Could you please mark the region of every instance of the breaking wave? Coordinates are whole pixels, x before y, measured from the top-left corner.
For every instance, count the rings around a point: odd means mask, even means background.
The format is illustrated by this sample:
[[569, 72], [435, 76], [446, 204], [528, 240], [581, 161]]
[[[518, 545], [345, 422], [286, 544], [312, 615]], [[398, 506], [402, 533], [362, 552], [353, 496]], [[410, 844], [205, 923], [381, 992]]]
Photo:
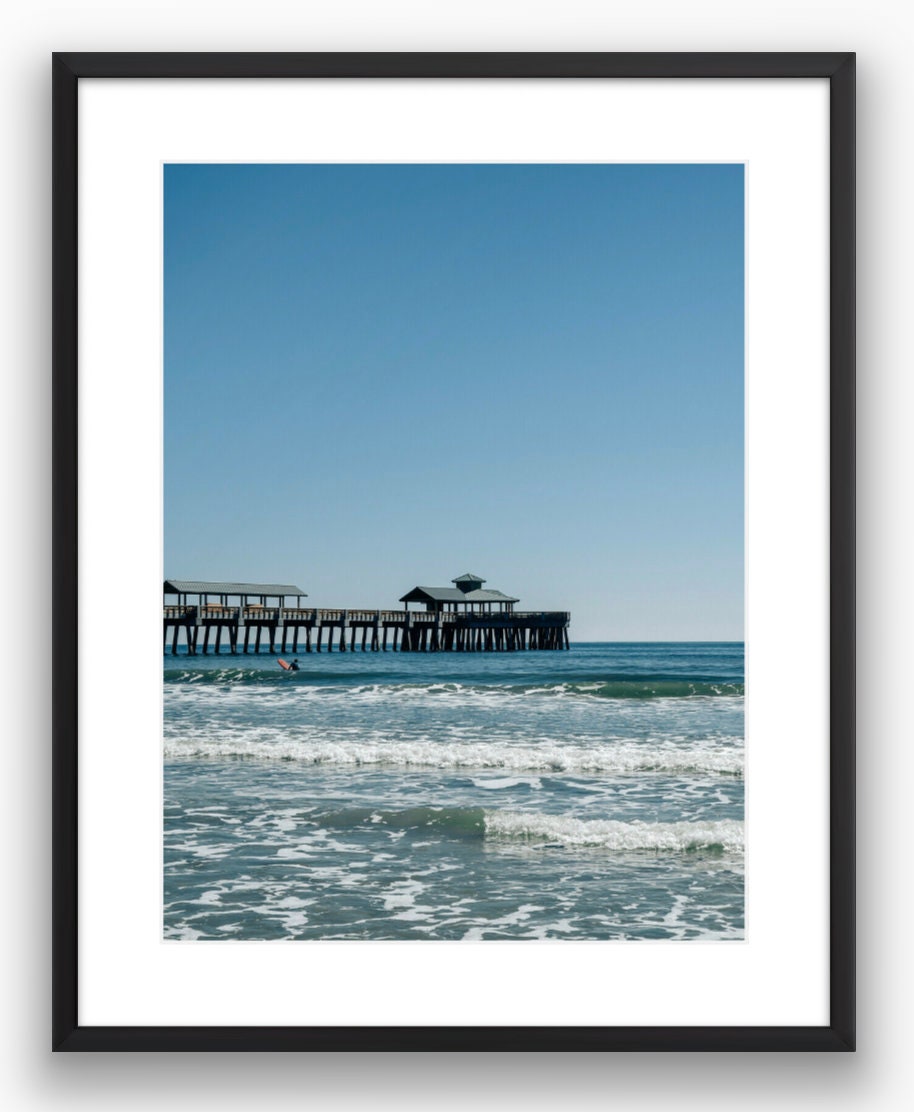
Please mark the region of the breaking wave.
[[743, 822], [732, 820], [693, 822], [651, 823], [577, 819], [566, 815], [464, 807], [415, 807], [397, 811], [385, 811], [369, 808], [349, 808], [314, 817], [322, 827], [349, 830], [368, 824], [425, 834], [437, 832], [447, 837], [568, 847], [589, 847], [622, 852], [688, 853], [692, 852], [741, 853], [745, 847]]
[[622, 851], [639, 850], [673, 853], [699, 851], [742, 852], [744, 845], [743, 823], [735, 820], [725, 820], [709, 822], [631, 823], [609, 820], [582, 820], [566, 816], [504, 811], [486, 811], [485, 816], [486, 837], [498, 840], [555, 843], [564, 846], [590, 846]]
[[447, 769], [493, 769], [523, 772], [606, 773], [614, 774], [649, 773], [718, 775], [740, 777], [743, 773], [743, 749], [741, 744], [720, 744], [719, 739], [708, 746], [625, 742], [596, 745], [572, 745], [549, 742], [527, 745], [492, 741], [443, 743], [425, 740], [373, 741], [364, 739], [331, 741], [303, 740], [287, 737], [269, 741], [258, 741], [244, 733], [228, 733], [209, 738], [171, 737], [165, 739], [165, 756], [169, 759], [243, 759], [296, 762], [305, 764], [344, 767], [405, 767]]
[[[616, 675], [605, 677], [520, 684], [459, 683], [455, 682], [390, 683], [388, 677], [379, 675], [376, 683], [368, 682], [352, 685], [352, 673], [332, 669], [314, 670], [309, 666], [303, 666], [301, 671], [293, 674], [235, 667], [214, 668], [207, 670], [165, 669], [164, 678], [166, 685], [185, 684], [198, 688], [221, 686], [255, 685], [270, 689], [276, 688], [302, 696], [318, 696], [336, 691], [345, 691], [348, 696], [357, 698], [377, 693], [406, 697], [418, 695], [437, 697], [459, 696], [468, 698], [493, 696], [607, 699], [638, 699], [712, 697], [738, 697], [744, 695], [744, 683], [710, 678], [653, 677]], [[362, 680], [372, 679], [363, 673]]]

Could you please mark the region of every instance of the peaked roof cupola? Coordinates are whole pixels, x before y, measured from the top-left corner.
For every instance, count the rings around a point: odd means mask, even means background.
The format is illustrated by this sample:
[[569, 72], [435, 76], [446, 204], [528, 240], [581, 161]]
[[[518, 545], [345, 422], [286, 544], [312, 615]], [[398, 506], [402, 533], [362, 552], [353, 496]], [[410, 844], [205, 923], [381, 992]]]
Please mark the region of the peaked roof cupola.
[[465, 573], [451, 581], [462, 591], [466, 593], [480, 589], [483, 583], [486, 582], [483, 578], [471, 573]]

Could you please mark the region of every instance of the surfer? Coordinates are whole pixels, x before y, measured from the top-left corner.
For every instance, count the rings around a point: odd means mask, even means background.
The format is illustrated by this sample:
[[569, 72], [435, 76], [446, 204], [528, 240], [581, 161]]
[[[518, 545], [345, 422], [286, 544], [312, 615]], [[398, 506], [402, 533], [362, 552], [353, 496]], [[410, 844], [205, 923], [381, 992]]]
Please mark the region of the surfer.
[[297, 658], [290, 662], [289, 662], [279, 657], [278, 663], [283, 670], [290, 672], [296, 672], [300, 670]]

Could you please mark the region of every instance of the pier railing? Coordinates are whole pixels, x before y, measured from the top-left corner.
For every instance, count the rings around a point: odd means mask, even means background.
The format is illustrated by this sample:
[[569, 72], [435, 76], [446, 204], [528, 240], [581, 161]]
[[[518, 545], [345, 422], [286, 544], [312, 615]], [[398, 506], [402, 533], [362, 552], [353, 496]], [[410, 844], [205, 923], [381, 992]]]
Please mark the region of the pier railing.
[[351, 622], [404, 622], [407, 618], [413, 623], [457, 623], [468, 621], [570, 620], [570, 612], [548, 611], [507, 611], [501, 612], [473, 611], [443, 612], [421, 611], [269, 607], [250, 605], [243, 607], [218, 604], [203, 604], [186, 606], [166, 605], [162, 608], [164, 619], [171, 620], [194, 618], [202, 619], [219, 617], [231, 620], [282, 621], [309, 621], [332, 622], [345, 620]]

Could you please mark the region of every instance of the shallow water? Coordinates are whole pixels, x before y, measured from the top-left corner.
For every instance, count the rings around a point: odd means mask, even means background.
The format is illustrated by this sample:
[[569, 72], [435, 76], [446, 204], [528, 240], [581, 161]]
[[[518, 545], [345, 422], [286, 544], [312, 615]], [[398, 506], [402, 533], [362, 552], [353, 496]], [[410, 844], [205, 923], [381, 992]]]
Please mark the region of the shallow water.
[[545, 939], [742, 938], [743, 930], [743, 644], [573, 644], [569, 652], [466, 654], [329, 653], [298, 656], [302, 670], [289, 676], [269, 656], [165, 657], [165, 937], [193, 939]]

